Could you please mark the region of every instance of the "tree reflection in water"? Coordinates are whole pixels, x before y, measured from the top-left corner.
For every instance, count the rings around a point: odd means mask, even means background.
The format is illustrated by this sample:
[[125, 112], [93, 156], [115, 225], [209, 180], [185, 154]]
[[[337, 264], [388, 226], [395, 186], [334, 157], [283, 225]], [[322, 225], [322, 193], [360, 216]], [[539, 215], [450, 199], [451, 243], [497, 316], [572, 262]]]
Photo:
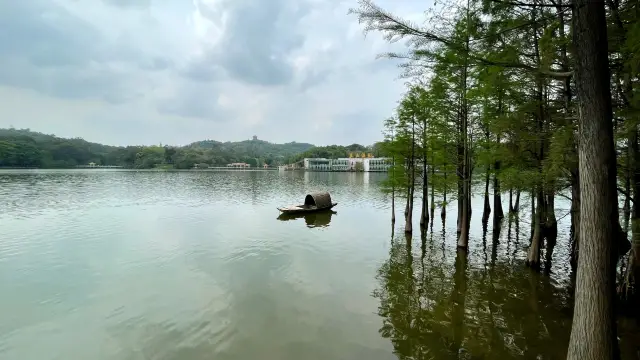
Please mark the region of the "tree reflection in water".
[[[511, 257], [498, 256], [499, 233], [502, 224], [496, 224], [490, 246], [483, 246], [485, 253], [468, 253], [464, 250], [444, 248], [444, 237], [433, 236], [433, 232], [421, 234], [420, 260], [415, 262], [411, 236], [401, 238], [392, 236], [389, 257], [380, 267], [378, 273], [379, 288], [373, 294], [380, 301], [379, 314], [382, 319], [381, 335], [392, 342], [395, 354], [401, 359], [556, 359], [565, 357], [571, 320], [566, 291], [553, 286], [548, 279], [522, 266], [515, 266]], [[509, 248], [517, 247], [519, 226], [514, 220], [504, 219], [509, 222], [506, 241]], [[515, 228], [515, 242], [511, 245], [511, 230]]]

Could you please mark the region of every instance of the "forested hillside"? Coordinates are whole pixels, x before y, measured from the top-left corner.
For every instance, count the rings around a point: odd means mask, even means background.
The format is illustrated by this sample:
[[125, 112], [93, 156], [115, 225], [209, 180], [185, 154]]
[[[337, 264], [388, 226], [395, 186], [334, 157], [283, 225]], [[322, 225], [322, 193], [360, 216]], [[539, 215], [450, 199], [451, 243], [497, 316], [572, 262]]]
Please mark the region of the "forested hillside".
[[183, 147], [163, 146], [131, 146], [123, 147], [111, 146], [94, 143], [78, 138], [62, 138], [25, 129], [0, 129], [0, 167], [70, 168], [94, 162], [100, 165], [115, 165], [130, 168], [146, 168], [163, 167], [183, 169], [190, 168], [197, 163], [203, 163], [214, 166], [222, 166], [234, 162], [246, 162], [253, 166], [264, 163], [272, 165], [283, 164], [285, 160], [312, 148], [312, 144], [294, 142], [283, 144], [275, 144], [260, 140], [249, 140], [237, 142], [221, 142], [210, 140], [196, 142]]
[[287, 162], [290, 163], [299, 161], [305, 158], [325, 158], [332, 159], [348, 157], [349, 153], [360, 153], [364, 152], [373, 154], [375, 156], [381, 156], [382, 154], [380, 143], [376, 143], [371, 146], [365, 146], [358, 144], [353, 144], [346, 146], [335, 145], [314, 147], [310, 148], [303, 152], [289, 158]]

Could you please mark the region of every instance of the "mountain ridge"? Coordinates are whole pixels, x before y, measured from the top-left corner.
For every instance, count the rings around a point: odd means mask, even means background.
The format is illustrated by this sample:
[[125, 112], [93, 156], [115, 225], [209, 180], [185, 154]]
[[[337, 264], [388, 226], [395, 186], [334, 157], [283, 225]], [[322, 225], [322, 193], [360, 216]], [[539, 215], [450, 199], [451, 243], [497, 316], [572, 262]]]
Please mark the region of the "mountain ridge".
[[265, 164], [275, 166], [298, 160], [304, 157], [344, 157], [353, 151], [368, 151], [375, 150], [376, 146], [366, 146], [355, 144], [344, 146], [337, 145], [321, 146], [293, 141], [287, 143], [279, 144], [257, 139], [225, 142], [209, 139], [197, 141], [181, 146], [161, 145], [135, 145], [123, 146], [107, 145], [88, 141], [82, 138], [64, 138], [51, 134], [46, 134], [28, 129], [0, 128], [0, 167], [71, 168], [91, 163], [140, 169], [153, 168], [169, 168], [184, 169], [191, 168], [196, 164], [205, 164], [211, 166], [224, 166], [230, 163], [243, 162], [255, 167]]

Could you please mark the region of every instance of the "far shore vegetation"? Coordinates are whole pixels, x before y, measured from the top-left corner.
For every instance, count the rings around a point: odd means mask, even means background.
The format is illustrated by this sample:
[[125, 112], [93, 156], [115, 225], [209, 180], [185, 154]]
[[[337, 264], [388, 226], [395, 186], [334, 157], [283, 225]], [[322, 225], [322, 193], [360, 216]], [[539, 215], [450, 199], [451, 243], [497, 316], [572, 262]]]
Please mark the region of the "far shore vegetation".
[[185, 146], [156, 145], [152, 146], [111, 146], [90, 142], [80, 138], [63, 138], [26, 129], [12, 129], [0, 129], [0, 168], [75, 168], [93, 163], [99, 166], [117, 166], [133, 169], [191, 169], [196, 164], [214, 167], [235, 163], [246, 163], [253, 167], [276, 166], [298, 161], [306, 157], [324, 157], [331, 158], [346, 157], [353, 152], [366, 152], [379, 154], [379, 145], [366, 146], [355, 144], [345, 146], [335, 145], [318, 147], [308, 143], [291, 142], [282, 144], [276, 144], [257, 139], [234, 142], [223, 142], [212, 140], [198, 141]]

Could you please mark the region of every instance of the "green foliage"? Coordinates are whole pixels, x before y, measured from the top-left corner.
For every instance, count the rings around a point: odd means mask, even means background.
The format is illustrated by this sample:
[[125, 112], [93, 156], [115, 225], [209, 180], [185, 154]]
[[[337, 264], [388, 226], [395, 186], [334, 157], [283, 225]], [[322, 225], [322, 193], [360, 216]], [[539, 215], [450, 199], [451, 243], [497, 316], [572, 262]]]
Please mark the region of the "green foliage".
[[[350, 153], [372, 153], [374, 148], [356, 144], [346, 146], [334, 145], [317, 147], [313, 147], [301, 153], [287, 158], [287, 163], [292, 163], [297, 162], [305, 158], [324, 158], [331, 159], [344, 158], [348, 157]], [[378, 152], [382, 150], [377, 147]]]
[[313, 147], [311, 144], [299, 143], [274, 144], [259, 140], [250, 140], [238, 142], [220, 142], [209, 140], [193, 143], [183, 147], [159, 146], [134, 146], [120, 147], [103, 145], [89, 142], [79, 138], [67, 139], [31, 131], [27, 129], [0, 129], [0, 167], [23, 167], [68, 168], [93, 162], [99, 165], [113, 165], [139, 169], [162, 168], [190, 169], [196, 164], [206, 164], [210, 166], [224, 166], [229, 163], [238, 162], [246, 162], [255, 167], [263, 164], [276, 165], [285, 163], [286, 158], [295, 156]]

